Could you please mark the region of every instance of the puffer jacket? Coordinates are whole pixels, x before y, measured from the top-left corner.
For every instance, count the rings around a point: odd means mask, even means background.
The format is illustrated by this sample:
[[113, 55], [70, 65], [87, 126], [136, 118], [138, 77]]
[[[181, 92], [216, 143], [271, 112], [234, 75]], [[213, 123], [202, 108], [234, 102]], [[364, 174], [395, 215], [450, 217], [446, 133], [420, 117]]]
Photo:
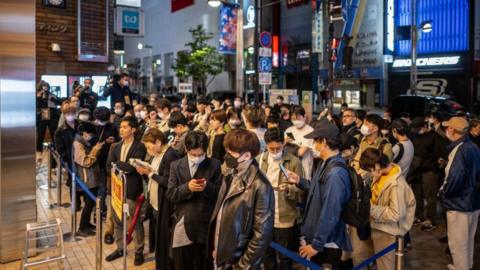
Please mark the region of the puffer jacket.
[[73, 146], [73, 159], [75, 166], [75, 171], [81, 180], [86, 184], [88, 188], [93, 188], [98, 186], [99, 182], [100, 172], [100, 168], [97, 159], [99, 153], [99, 149], [92, 147], [90, 143], [85, 141], [81, 136], [77, 134], [74, 141]]
[[389, 234], [397, 236], [404, 236], [412, 227], [415, 215], [416, 203], [413, 192], [402, 175], [401, 168], [397, 165], [392, 165], [398, 167], [398, 172], [387, 181], [382, 188], [379, 193], [376, 205], [371, 204], [370, 217], [370, 225], [372, 229], [376, 229]]
[[[446, 177], [439, 191], [440, 202], [445, 209], [457, 211], [468, 212], [480, 210], [480, 149], [466, 136], [461, 139], [451, 144], [448, 148], [450, 153], [449, 160], [446, 170]], [[455, 153], [455, 148], [459, 146]]]
[[[257, 161], [253, 160], [244, 177], [240, 179], [232, 181], [232, 175], [225, 176], [220, 189], [218, 199], [211, 219], [210, 240], [214, 236], [216, 220], [220, 210], [223, 209], [220, 223], [218, 243], [216, 250], [216, 263], [218, 266], [227, 265], [232, 265], [234, 270], [241, 269], [261, 269], [263, 257], [271, 242], [273, 237], [274, 213], [274, 194], [273, 189], [266, 177], [259, 169]], [[210, 246], [213, 251], [214, 245]]]

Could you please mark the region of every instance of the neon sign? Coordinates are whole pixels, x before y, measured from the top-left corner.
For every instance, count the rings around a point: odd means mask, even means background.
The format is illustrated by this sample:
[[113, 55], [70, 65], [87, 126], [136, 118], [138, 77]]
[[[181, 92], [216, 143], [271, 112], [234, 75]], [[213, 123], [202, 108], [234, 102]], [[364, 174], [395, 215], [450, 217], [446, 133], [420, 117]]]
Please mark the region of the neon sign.
[[[460, 60], [460, 56], [449, 56], [447, 57], [438, 57], [418, 58], [416, 61], [416, 65], [419, 66], [437, 66], [454, 65], [458, 64]], [[411, 66], [411, 59], [395, 59], [392, 65], [392, 67], [407, 67]]]

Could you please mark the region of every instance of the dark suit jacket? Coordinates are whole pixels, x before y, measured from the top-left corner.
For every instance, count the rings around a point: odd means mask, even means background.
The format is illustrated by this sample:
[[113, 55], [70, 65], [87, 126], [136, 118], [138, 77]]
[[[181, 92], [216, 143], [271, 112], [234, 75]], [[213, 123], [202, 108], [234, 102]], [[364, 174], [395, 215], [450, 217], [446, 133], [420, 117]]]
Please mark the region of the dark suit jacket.
[[[110, 174], [112, 166], [112, 162], [116, 164], [118, 168], [126, 173], [127, 185], [127, 199], [135, 200], [143, 191], [143, 179], [140, 174], [137, 173], [135, 167], [131, 166], [128, 161], [132, 158], [144, 160], [146, 153], [146, 149], [144, 145], [139, 140], [135, 140], [130, 148], [125, 162], [120, 161], [121, 149], [123, 141], [116, 143], [112, 144], [109, 153], [107, 161], [107, 173]], [[110, 183], [107, 187], [110, 188]]]
[[[185, 231], [188, 237], [193, 243], [206, 243], [209, 223], [216, 201], [218, 195], [218, 191], [221, 183], [221, 175], [220, 162], [215, 159], [206, 158], [203, 162], [199, 164], [198, 168], [194, 176], [191, 176], [188, 161], [188, 155], [172, 163], [170, 170], [167, 195], [174, 207], [174, 218], [176, 223], [184, 216]], [[188, 182], [192, 179], [200, 179], [207, 178], [207, 186], [203, 192], [191, 192], [188, 187]]]

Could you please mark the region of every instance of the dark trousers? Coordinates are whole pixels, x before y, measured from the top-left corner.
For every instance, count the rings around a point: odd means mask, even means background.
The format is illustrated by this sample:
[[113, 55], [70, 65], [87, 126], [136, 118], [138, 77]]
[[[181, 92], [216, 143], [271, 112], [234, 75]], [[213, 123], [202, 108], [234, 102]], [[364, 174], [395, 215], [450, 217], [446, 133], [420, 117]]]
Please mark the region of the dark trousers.
[[321, 266], [324, 264], [330, 264], [332, 270], [337, 270], [339, 269], [342, 252], [342, 250], [338, 248], [325, 248], [324, 247], [323, 252], [320, 252], [315, 256], [311, 258], [311, 261]]
[[[428, 171], [421, 174], [421, 179], [416, 179], [412, 184], [412, 186], [416, 201], [416, 217], [420, 219], [427, 218], [425, 219], [430, 219], [432, 223], [435, 223], [436, 217], [437, 198], [438, 186], [438, 174], [432, 171]], [[426, 208], [424, 205], [424, 199], [426, 202]]]
[[51, 120], [42, 120], [38, 121], [37, 130], [37, 131], [36, 152], [42, 152], [43, 148], [43, 141], [44, 143], [46, 129], [48, 128], [50, 136], [53, 142], [54, 135], [57, 127], [57, 121], [53, 119], [49, 119]]
[[[81, 216], [79, 227], [79, 230], [87, 229], [87, 228], [90, 223], [90, 221], [91, 215], [96, 203], [94, 199], [93, 201], [85, 192], [84, 197], [84, 199], [85, 205], [82, 211]], [[93, 195], [97, 196], [98, 190], [97, 186], [96, 188], [92, 188], [88, 189], [93, 193]], [[102, 222], [100, 221], [96, 220], [98, 221], [96, 222]]]
[[174, 270], [203, 270], [206, 262], [206, 244], [193, 243], [187, 246], [175, 248], [173, 248], [173, 252]]
[[[274, 235], [273, 240], [282, 246], [294, 252], [298, 252], [299, 238], [299, 234], [298, 230], [296, 226], [289, 228], [274, 228]], [[287, 257], [277, 252], [271, 248], [268, 248], [264, 259], [264, 263], [265, 269], [292, 270], [292, 261]]]

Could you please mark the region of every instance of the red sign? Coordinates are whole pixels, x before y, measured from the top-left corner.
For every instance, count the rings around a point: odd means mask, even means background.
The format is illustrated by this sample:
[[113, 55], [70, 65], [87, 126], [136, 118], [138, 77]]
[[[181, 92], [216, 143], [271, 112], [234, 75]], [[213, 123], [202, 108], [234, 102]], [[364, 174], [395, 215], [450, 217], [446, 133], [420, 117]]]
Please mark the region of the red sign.
[[290, 8], [298, 6], [305, 4], [309, 2], [308, 0], [287, 0], [287, 8]]
[[172, 14], [174, 12], [182, 9], [192, 5], [194, 4], [194, 0], [171, 0], [171, 10]]

